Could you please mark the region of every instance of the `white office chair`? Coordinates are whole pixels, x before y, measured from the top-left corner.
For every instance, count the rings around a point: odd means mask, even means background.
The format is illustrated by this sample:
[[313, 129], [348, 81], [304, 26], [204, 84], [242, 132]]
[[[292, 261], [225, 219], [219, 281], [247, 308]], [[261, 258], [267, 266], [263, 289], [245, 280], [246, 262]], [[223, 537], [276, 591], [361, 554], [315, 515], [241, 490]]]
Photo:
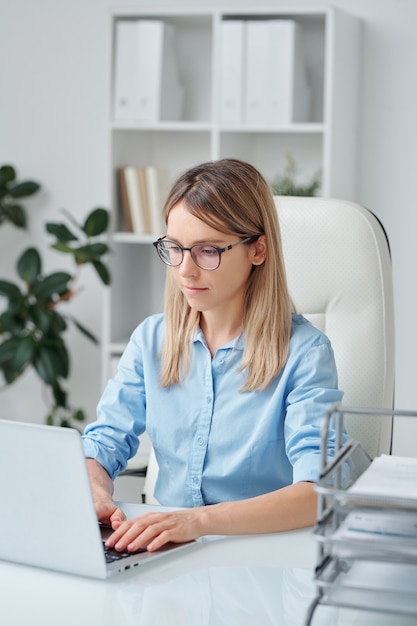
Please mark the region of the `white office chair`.
[[[296, 307], [316, 326], [325, 332], [332, 342], [339, 375], [339, 386], [344, 392], [344, 405], [366, 408], [393, 408], [394, 394], [394, 322], [391, 260], [388, 241], [382, 225], [370, 211], [352, 202], [326, 198], [276, 197], [275, 201], [282, 230], [283, 246], [289, 286]], [[358, 417], [347, 421], [348, 433], [360, 442], [371, 457], [391, 451], [392, 418], [370, 417]]]
[[[392, 276], [389, 246], [383, 226], [370, 211], [354, 203], [335, 199], [278, 196], [275, 200], [281, 227], [285, 262], [291, 295], [298, 310], [329, 337], [333, 345], [339, 376], [339, 386], [345, 393], [343, 401], [344, 405], [365, 408], [392, 408], [394, 392], [394, 330]], [[392, 417], [365, 417], [357, 416], [345, 421], [350, 435], [359, 441], [371, 457], [391, 451]], [[144, 492], [146, 502], [154, 502], [153, 491], [158, 469], [153, 452], [149, 462]]]

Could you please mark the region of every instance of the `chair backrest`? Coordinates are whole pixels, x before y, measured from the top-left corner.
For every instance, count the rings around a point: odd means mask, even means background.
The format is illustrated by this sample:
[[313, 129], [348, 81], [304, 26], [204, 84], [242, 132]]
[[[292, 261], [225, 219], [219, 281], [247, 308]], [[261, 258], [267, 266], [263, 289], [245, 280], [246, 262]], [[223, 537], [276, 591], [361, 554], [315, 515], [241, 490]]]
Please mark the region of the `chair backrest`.
[[[389, 246], [385, 231], [376, 217], [368, 210], [354, 203], [336, 199], [277, 196], [275, 200], [281, 227], [283, 248], [289, 287], [296, 308], [317, 327], [326, 333], [332, 342], [339, 376], [339, 387], [344, 390], [344, 406], [392, 409], [394, 398], [394, 328], [392, 274]], [[391, 451], [392, 429], [392, 417], [358, 416], [349, 418], [347, 425], [350, 435], [361, 443], [371, 457]], [[146, 502], [156, 502], [152, 494], [158, 470], [156, 459], [152, 451], [144, 490]]]
[[[389, 245], [384, 229], [378, 219], [368, 210], [354, 203], [337, 199], [292, 197], [277, 196], [275, 200], [281, 227], [284, 254], [289, 288], [296, 308], [316, 326], [325, 332], [332, 342], [338, 371], [340, 387], [344, 392], [344, 405], [366, 408], [392, 408], [394, 400], [394, 327], [392, 273]], [[392, 417], [364, 417], [358, 416], [347, 421], [348, 433], [360, 442], [371, 456], [390, 452], [392, 436]]]

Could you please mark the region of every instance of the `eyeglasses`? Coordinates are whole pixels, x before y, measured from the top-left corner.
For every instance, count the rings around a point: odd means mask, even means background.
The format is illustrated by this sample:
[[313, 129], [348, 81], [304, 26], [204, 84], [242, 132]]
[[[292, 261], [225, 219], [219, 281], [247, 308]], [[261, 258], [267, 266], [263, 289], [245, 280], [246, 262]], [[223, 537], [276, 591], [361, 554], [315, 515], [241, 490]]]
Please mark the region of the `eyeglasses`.
[[222, 254], [238, 245], [257, 239], [257, 236], [251, 236], [232, 244], [222, 248], [209, 244], [195, 244], [189, 248], [181, 246], [177, 243], [164, 238], [159, 239], [152, 244], [155, 247], [160, 258], [166, 265], [176, 267], [182, 263], [184, 256], [184, 251], [189, 251], [192, 259], [199, 268], [205, 270], [214, 270], [218, 268], [220, 264]]

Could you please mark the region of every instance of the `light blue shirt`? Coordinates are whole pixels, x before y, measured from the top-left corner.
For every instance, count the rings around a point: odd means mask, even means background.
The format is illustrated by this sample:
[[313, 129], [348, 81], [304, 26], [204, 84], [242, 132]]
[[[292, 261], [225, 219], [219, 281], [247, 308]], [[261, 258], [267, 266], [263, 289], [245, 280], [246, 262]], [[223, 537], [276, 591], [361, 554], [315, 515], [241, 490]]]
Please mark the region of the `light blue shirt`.
[[146, 429], [154, 447], [159, 466], [155, 497], [164, 506], [188, 507], [249, 498], [300, 481], [316, 481], [319, 475], [320, 457], [320, 432], [323, 415], [333, 404], [341, 401], [342, 392], [338, 390], [337, 375], [332, 347], [327, 337], [301, 316], [294, 315], [287, 364], [266, 391], [240, 392], [246, 376], [240, 369], [245, 336], [226, 344], [212, 357], [200, 328], [195, 334], [189, 373], [180, 384], [164, 388], [160, 386], [160, 355], [164, 334], [164, 316], [159, 314], [145, 319], [134, 331], [119, 364], [117, 374], [108, 383], [98, 405], [96, 422], [87, 426], [83, 439], [85, 455], [96, 459], [114, 479], [137, 451], [138, 437]]

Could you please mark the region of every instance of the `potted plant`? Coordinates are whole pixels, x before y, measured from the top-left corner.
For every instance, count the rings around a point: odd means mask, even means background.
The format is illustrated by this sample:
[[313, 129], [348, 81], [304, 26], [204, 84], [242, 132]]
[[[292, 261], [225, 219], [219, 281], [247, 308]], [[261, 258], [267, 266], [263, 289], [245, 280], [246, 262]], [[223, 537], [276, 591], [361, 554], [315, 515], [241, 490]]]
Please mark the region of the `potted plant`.
[[[0, 278], [0, 372], [3, 378], [3, 386], [12, 384], [28, 370], [32, 368], [49, 391], [49, 406], [46, 423], [70, 426], [85, 420], [85, 411], [70, 405], [64, 383], [70, 374], [70, 356], [65, 337], [68, 325], [72, 323], [90, 340], [97, 343], [96, 337], [70, 314], [62, 312], [65, 306], [77, 293], [76, 285], [82, 266], [89, 264], [93, 266], [100, 280], [107, 286], [110, 282], [109, 271], [103, 259], [109, 252], [108, 244], [102, 239], [109, 226], [109, 214], [106, 209], [96, 208], [90, 212], [83, 223], [79, 223], [65, 210], [65, 222], [51, 222], [46, 224], [46, 232], [54, 237], [52, 248], [71, 257], [75, 265], [74, 272], [60, 271], [45, 273], [40, 252], [36, 247], [28, 247], [16, 259], [17, 282]], [[0, 169], [0, 225], [8, 222], [19, 228], [27, 228], [26, 212], [20, 200], [34, 194], [41, 188], [39, 184], [33, 181], [18, 182], [15, 168], [11, 165], [3, 165]]]
[[295, 159], [289, 152], [285, 154], [286, 163], [283, 174], [276, 176], [271, 183], [271, 187], [274, 195], [293, 196], [315, 196], [321, 184], [321, 177], [319, 172], [312, 177], [311, 181], [305, 184], [301, 184], [296, 181], [297, 171], [298, 171]]

